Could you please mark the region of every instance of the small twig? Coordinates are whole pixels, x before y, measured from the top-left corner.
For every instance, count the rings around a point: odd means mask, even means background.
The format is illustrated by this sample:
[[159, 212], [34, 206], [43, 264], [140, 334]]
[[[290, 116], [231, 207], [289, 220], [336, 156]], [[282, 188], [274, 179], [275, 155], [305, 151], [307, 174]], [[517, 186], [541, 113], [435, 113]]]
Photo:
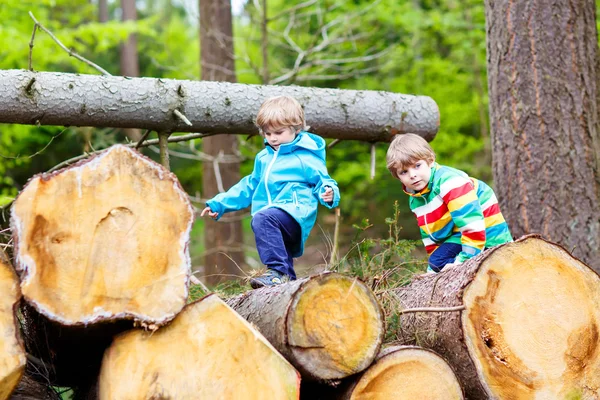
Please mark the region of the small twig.
[[429, 312], [449, 312], [462, 311], [466, 309], [467, 308], [463, 305], [459, 306], [451, 307], [429, 307], [415, 308], [400, 310], [399, 313], [402, 314], [408, 313]]
[[[175, 143], [185, 141], [217, 135], [220, 133], [193, 133], [191, 134], [183, 135], [171, 137], [168, 140], [169, 143]], [[84, 154], [64, 161], [58, 164], [47, 171], [49, 173], [68, 165], [89, 157], [93, 155], [101, 152], [106, 149], [90, 152]], [[159, 144], [159, 139], [152, 139], [146, 141], [142, 143], [139, 147], [146, 147], [154, 145]], [[130, 142], [129, 144], [124, 145], [128, 147], [134, 147], [138, 145]]]
[[[71, 56], [89, 65], [94, 68], [100, 72], [104, 75], [110, 76], [112, 75], [96, 64], [79, 55], [68, 48], [46, 28], [41, 24], [40, 24], [34, 16], [30, 10], [29, 12], [30, 16], [38, 27], [45, 32], [64, 50]], [[30, 51], [33, 46], [30, 44]], [[32, 38], [33, 41], [33, 35]]]
[[32, 53], [34, 45], [34, 41], [35, 35], [38, 25], [39, 24], [35, 23], [34, 26], [31, 39], [29, 45], [29, 70], [32, 71], [33, 71], [32, 64]]
[[142, 144], [147, 138], [151, 132], [151, 130], [149, 129], [145, 131], [145, 132], [135, 146], [135, 150], [138, 150]]
[[159, 140], [160, 158], [160, 162], [166, 169], [170, 170], [169, 154], [168, 147], [168, 141], [170, 134], [171, 133], [162, 132], [158, 132]]
[[340, 224], [341, 214], [340, 209], [338, 206], [335, 210], [335, 222], [334, 231], [333, 246], [331, 255], [330, 260], [330, 265], [333, 266], [337, 262], [339, 247], [339, 236]]
[[218, 155], [213, 161], [213, 168], [217, 185], [217, 187], [219, 191], [219, 193], [223, 193], [225, 192], [220, 171], [219, 160], [222, 155], [222, 151], [220, 151]]
[[180, 119], [187, 125], [189, 126], [193, 126], [193, 125], [186, 116], [179, 111], [180, 110], [175, 109], [174, 112], [175, 115]]
[[330, 143], [329, 144], [327, 147], [327, 149], [331, 149], [332, 148], [338, 144], [343, 140], [340, 139], [336, 139], [334, 140]]
[[376, 146], [374, 142], [371, 146], [371, 157], [370, 176], [370, 177], [372, 181], [375, 177], [376, 163]]

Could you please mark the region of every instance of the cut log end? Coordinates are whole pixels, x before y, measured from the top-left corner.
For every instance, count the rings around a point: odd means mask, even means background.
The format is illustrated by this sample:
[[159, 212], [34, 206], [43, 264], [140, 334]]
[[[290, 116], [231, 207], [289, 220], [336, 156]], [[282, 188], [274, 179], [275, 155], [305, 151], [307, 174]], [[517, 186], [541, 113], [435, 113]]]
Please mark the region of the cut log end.
[[411, 400], [422, 398], [432, 400], [462, 400], [463, 396], [461, 387], [454, 373], [445, 360], [433, 352], [420, 348], [407, 346], [386, 349], [385, 354], [376, 362], [366, 370], [353, 388], [350, 395], [345, 397], [351, 400], [384, 400], [388, 399]]
[[336, 274], [325, 274], [307, 281], [295, 294], [289, 309], [286, 326], [288, 342], [296, 362], [302, 366], [301, 368], [322, 379], [339, 379], [363, 370], [373, 361], [379, 350], [384, 333], [383, 315], [379, 305], [372, 293], [362, 282]]
[[161, 324], [171, 319], [185, 304], [190, 263], [187, 247], [193, 216], [193, 210], [187, 196], [180, 186], [175, 176], [156, 163], [127, 147], [116, 145], [95, 157], [57, 172], [34, 177], [19, 195], [13, 206], [11, 218], [16, 246], [16, 266], [22, 276], [21, 288], [25, 298], [48, 318], [67, 325], [87, 324], [102, 320], [132, 318], [149, 323]]
[[15, 307], [20, 298], [20, 294], [17, 277], [9, 264], [3, 260], [2, 254], [0, 254], [0, 362], [0, 399], [7, 399], [17, 385], [23, 374], [26, 362], [25, 352], [19, 336], [15, 312]]
[[99, 391], [101, 400], [168, 399], [259, 399], [263, 398], [282, 399], [298, 399], [300, 379], [297, 371], [248, 323], [216, 296], [211, 295], [185, 307], [181, 313], [167, 326], [153, 333], [136, 330], [120, 335], [106, 352], [100, 376]]
[[600, 351], [599, 346], [600, 306], [600, 278], [595, 272], [571, 256], [563, 248], [534, 237], [500, 247], [484, 260], [473, 281], [465, 291], [463, 300], [467, 309], [463, 315], [462, 321], [466, 342], [479, 374], [488, 384], [490, 394], [495, 398], [596, 398], [600, 387]]

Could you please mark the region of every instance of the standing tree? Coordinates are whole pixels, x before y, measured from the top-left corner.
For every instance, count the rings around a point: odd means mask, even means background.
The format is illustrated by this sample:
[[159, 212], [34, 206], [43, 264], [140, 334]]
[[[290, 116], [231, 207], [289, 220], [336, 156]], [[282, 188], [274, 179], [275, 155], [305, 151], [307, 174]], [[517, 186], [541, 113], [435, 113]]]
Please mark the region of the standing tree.
[[[121, 47], [120, 54], [120, 71], [123, 76], [135, 77], [139, 76], [138, 46], [136, 34], [132, 33]], [[137, 18], [137, 13], [135, 0], [121, 0], [122, 16], [123, 22], [130, 21], [136, 22]], [[139, 129], [125, 129], [124, 132], [129, 138], [135, 141], [139, 140], [141, 137], [141, 133]]]
[[563, 245], [600, 272], [600, 220], [597, 213], [600, 208], [600, 140], [598, 126], [598, 94], [596, 62], [598, 49], [594, 0], [543, 0], [536, 2], [525, 0], [486, 0], [489, 96], [494, 165], [494, 176], [501, 206], [514, 236], [535, 232]]
[[[201, 69], [202, 80], [236, 82], [233, 48], [231, 0], [199, 0], [200, 15]], [[242, 226], [240, 220], [235, 213], [233, 217], [224, 218], [218, 223], [209, 219], [205, 221], [205, 273], [208, 277], [208, 282], [215, 283], [219, 281], [218, 274], [233, 275], [240, 273], [236, 266], [243, 262], [243, 248]], [[236, 155], [238, 151], [238, 140], [236, 135], [220, 135], [203, 139], [203, 151], [214, 160], [203, 163], [203, 196], [209, 198], [229, 188], [239, 180], [239, 162], [221, 163], [221, 158], [225, 155]]]

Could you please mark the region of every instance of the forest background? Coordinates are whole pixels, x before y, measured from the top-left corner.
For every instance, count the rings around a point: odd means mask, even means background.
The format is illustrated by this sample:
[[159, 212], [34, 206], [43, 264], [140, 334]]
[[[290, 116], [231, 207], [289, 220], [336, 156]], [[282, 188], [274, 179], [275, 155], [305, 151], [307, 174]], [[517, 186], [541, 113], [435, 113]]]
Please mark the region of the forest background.
[[[440, 129], [432, 144], [440, 162], [460, 169], [493, 185], [486, 71], [485, 11], [483, 1], [431, 0], [304, 0], [233, 1], [233, 45], [235, 53], [235, 73], [239, 83], [293, 85], [364, 90], [378, 90], [430, 96], [438, 103], [441, 116]], [[69, 48], [115, 75], [121, 75], [120, 47], [135, 34], [140, 76], [196, 80], [201, 78], [198, 1], [150, 0], [136, 2], [137, 20], [122, 22], [121, 1], [108, 1], [104, 21], [100, 15], [98, 1], [76, 0], [43, 0], [35, 1], [1, 0], [0, 9], [0, 69], [25, 69], [28, 65], [29, 44], [34, 23], [28, 14], [29, 10]], [[394, 214], [394, 202], [399, 201], [401, 238], [418, 240], [418, 231], [401, 186], [385, 168], [386, 144], [375, 145], [375, 175], [371, 177], [371, 143], [343, 141], [328, 151], [327, 163], [330, 174], [338, 181], [342, 193], [340, 246], [342, 254], [351, 247], [357, 232], [372, 237], [387, 237], [386, 219]], [[0, 206], [10, 203], [30, 177], [75, 156], [129, 140], [126, 132], [116, 129], [13, 125], [1, 124], [0, 129]], [[202, 207], [203, 157], [201, 140], [171, 145], [171, 167], [198, 208]], [[98, 74], [92, 67], [71, 57], [57, 46], [47, 34], [36, 34], [33, 56], [33, 70]], [[301, 268], [309, 271], [329, 261], [335, 221], [333, 213], [321, 207], [318, 224], [313, 231], [305, 255], [296, 262]], [[205, 221], [198, 219], [193, 228], [190, 248], [193, 267], [202, 276], [205, 247], [203, 238]], [[263, 147], [260, 137], [240, 137], [241, 176], [251, 173], [254, 155]], [[247, 212], [243, 219], [245, 262], [243, 268], [260, 266], [250, 227], [250, 217]], [[263, 28], [261, 8], [265, 3], [270, 17], [266, 32]], [[143, 149], [145, 155], [158, 161], [158, 149]], [[299, 49], [312, 49], [305, 57], [299, 57]], [[422, 248], [417, 247], [416, 257], [423, 257]], [[366, 232], [356, 228], [372, 225]]]

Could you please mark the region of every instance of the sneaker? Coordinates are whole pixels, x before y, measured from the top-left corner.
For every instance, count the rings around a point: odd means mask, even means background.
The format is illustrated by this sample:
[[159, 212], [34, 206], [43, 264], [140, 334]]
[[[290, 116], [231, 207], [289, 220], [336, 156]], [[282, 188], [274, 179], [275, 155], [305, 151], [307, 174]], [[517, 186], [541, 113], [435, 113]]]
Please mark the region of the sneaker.
[[250, 285], [254, 290], [261, 287], [265, 287], [272, 286], [284, 283], [290, 280], [289, 276], [282, 274], [275, 270], [271, 269], [267, 269], [267, 270], [263, 275], [250, 279]]

